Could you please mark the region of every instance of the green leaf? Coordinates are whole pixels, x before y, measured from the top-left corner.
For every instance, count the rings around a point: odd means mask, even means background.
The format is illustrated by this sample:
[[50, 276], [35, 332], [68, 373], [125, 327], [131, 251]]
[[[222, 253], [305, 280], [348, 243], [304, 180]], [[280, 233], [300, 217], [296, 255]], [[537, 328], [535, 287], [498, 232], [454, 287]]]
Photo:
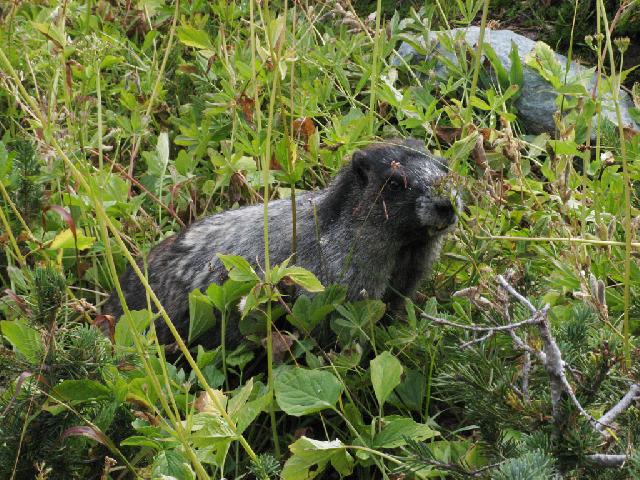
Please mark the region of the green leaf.
[[54, 43], [60, 48], [64, 48], [66, 43], [63, 35], [58, 27], [53, 22], [49, 23], [31, 22], [32, 27], [33, 27]]
[[449, 163], [452, 167], [460, 162], [464, 161], [468, 158], [475, 147], [477, 138], [477, 136], [480, 134], [476, 131], [465, 137], [458, 140], [445, 152], [444, 156], [449, 159]]
[[[64, 248], [68, 248], [72, 249], [76, 248], [76, 239], [74, 239], [73, 233], [70, 229], [66, 229], [59, 233], [58, 233], [50, 245], [49, 244], [49, 249], [56, 250]], [[94, 244], [96, 239], [95, 237], [87, 237], [81, 230], [77, 230], [77, 249], [80, 251], [86, 250]]]
[[576, 95], [574, 96], [583, 95], [589, 95], [584, 85], [577, 83], [569, 83], [561, 86], [556, 89], [559, 94], [570, 95]]
[[509, 77], [502, 63], [495, 52], [490, 43], [484, 42], [483, 47], [483, 52], [489, 61], [492, 67], [496, 74], [499, 83], [502, 88], [507, 88], [509, 81]]
[[261, 412], [267, 411], [267, 407], [271, 404], [271, 397], [267, 392], [265, 394], [249, 402], [242, 406], [235, 416], [238, 434], [242, 434], [247, 427], [256, 419]]
[[250, 265], [242, 256], [226, 255], [218, 253], [217, 255], [220, 259], [229, 273], [229, 278], [238, 282], [258, 282], [260, 279], [253, 268]]
[[107, 400], [112, 398], [112, 391], [106, 386], [96, 381], [85, 379], [80, 380], [66, 380], [54, 387], [50, 394], [55, 398], [66, 403], [72, 402], [76, 403], [81, 402], [86, 402], [100, 400]]
[[325, 289], [315, 275], [302, 267], [292, 266], [285, 269], [285, 276], [309, 292], [320, 292]]
[[187, 46], [203, 50], [206, 49], [212, 50], [213, 46], [207, 33], [201, 30], [188, 26], [179, 26], [176, 31], [178, 39], [180, 42]]
[[198, 337], [215, 326], [216, 322], [216, 318], [214, 314], [213, 303], [208, 296], [205, 296], [200, 290], [196, 289], [190, 293], [188, 298], [189, 302], [189, 315], [190, 319], [189, 324], [188, 341], [191, 342]]
[[353, 468], [353, 459], [346, 449], [344, 445], [340, 440], [326, 441], [314, 440], [304, 436], [289, 446], [292, 455], [285, 464], [281, 473], [281, 480], [304, 480], [313, 479], [323, 472], [330, 462], [336, 471], [342, 475], [351, 475]]
[[555, 88], [559, 88], [562, 84], [562, 79], [564, 76], [564, 70], [555, 53], [546, 43], [540, 41], [535, 44], [534, 48], [525, 58], [525, 63], [536, 71]]
[[509, 81], [511, 85], [517, 85], [521, 89], [524, 82], [523, 69], [517, 45], [513, 40], [511, 43], [511, 48], [509, 56], [511, 61], [511, 65], [509, 73]]
[[389, 395], [400, 382], [403, 368], [399, 360], [386, 350], [370, 362], [370, 368], [371, 380], [378, 403], [382, 407]]
[[239, 282], [229, 279], [221, 286], [214, 283], [209, 285], [206, 291], [208, 297], [218, 311], [223, 312], [244, 295], [249, 292], [251, 288], [251, 284], [244, 282]]
[[555, 153], [559, 155], [577, 155], [581, 152], [578, 151], [576, 143], [572, 141], [566, 140], [549, 140], [548, 142], [552, 147]]
[[221, 441], [226, 442], [235, 438], [236, 435], [226, 422], [222, 416], [218, 413], [205, 412], [193, 415], [191, 419], [192, 427], [191, 441], [193, 442], [193, 445], [199, 448], [204, 448]]
[[250, 396], [252, 392], [253, 388], [253, 378], [250, 378], [243, 387], [239, 389], [236, 393], [229, 401], [227, 409], [228, 414], [233, 417], [246, 403]]
[[0, 179], [3, 183], [7, 181], [10, 174], [12, 170], [13, 158], [8, 152], [6, 148], [4, 143], [0, 140]]
[[133, 335], [142, 335], [144, 331], [150, 324], [150, 313], [146, 310], [133, 310], [129, 312], [129, 320], [124, 313], [116, 325], [114, 339], [115, 345], [121, 347], [130, 347], [134, 345]]
[[373, 448], [395, 448], [406, 445], [406, 438], [417, 441], [423, 441], [439, 435], [438, 431], [432, 429], [427, 425], [415, 422], [413, 419], [399, 416], [390, 416], [384, 418], [385, 424], [381, 431], [375, 435], [373, 442]]
[[162, 450], [162, 444], [154, 439], [144, 436], [133, 435], [125, 439], [120, 442], [120, 446], [129, 446], [148, 447], [152, 448], [156, 450]]
[[342, 385], [336, 377], [328, 371], [312, 370], [296, 367], [291, 367], [277, 375], [274, 384], [276, 400], [281, 409], [289, 415], [296, 416], [308, 415], [325, 409], [334, 407], [343, 390]]
[[34, 364], [39, 362], [44, 351], [44, 347], [39, 332], [35, 329], [29, 326], [26, 322], [21, 320], [7, 321], [0, 321], [0, 328], [5, 338], [11, 343], [15, 350], [25, 357], [27, 361]]
[[519, 92], [520, 88], [519, 86], [514, 84], [515, 85], [510, 85], [504, 92], [501, 98], [501, 103], [504, 103]]
[[152, 478], [158, 479], [192, 480], [196, 478], [189, 461], [182, 453], [176, 450], [166, 450], [158, 453], [154, 459], [152, 467]]
[[287, 316], [287, 320], [294, 326], [303, 332], [310, 333], [319, 323], [325, 319], [328, 314], [335, 310], [335, 305], [343, 303], [346, 295], [346, 291], [343, 287], [336, 285], [331, 285], [322, 292], [310, 298], [305, 295], [299, 296], [292, 308], [292, 313]]
[[474, 97], [470, 97], [470, 102], [471, 106], [473, 106], [482, 110], [488, 111], [492, 110], [492, 107], [480, 98], [473, 96]]

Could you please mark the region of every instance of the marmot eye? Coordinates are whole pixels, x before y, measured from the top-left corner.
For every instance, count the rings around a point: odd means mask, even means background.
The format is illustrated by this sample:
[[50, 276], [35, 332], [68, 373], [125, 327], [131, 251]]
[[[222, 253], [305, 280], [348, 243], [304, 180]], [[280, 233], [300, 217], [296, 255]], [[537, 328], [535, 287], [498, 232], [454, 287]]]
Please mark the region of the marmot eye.
[[398, 191], [401, 189], [401, 185], [398, 181], [394, 180], [390, 180], [387, 185], [389, 190], [392, 191]]

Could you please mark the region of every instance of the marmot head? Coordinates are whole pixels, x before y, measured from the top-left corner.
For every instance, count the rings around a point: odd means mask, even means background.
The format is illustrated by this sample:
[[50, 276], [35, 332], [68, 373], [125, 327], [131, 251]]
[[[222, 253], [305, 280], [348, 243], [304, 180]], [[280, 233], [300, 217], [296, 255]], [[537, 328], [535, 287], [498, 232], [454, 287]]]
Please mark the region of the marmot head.
[[433, 156], [425, 150], [422, 143], [416, 140], [390, 140], [369, 147], [353, 154], [351, 166], [355, 181], [355, 190], [359, 190], [360, 201], [354, 211], [355, 215], [370, 224], [376, 225], [398, 234], [400, 240], [412, 241], [414, 239], [439, 236], [452, 230], [457, 222], [457, 213], [462, 206], [458, 195], [452, 187], [445, 159]]

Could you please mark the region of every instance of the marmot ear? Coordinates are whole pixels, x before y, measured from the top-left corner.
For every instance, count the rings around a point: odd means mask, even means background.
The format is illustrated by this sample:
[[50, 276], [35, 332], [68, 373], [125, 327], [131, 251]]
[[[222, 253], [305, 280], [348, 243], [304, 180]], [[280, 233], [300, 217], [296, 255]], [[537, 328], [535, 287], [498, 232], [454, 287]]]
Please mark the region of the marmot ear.
[[356, 180], [359, 185], [363, 187], [367, 185], [368, 181], [369, 173], [371, 167], [369, 159], [367, 153], [361, 150], [355, 152], [352, 156], [351, 167], [355, 175]]

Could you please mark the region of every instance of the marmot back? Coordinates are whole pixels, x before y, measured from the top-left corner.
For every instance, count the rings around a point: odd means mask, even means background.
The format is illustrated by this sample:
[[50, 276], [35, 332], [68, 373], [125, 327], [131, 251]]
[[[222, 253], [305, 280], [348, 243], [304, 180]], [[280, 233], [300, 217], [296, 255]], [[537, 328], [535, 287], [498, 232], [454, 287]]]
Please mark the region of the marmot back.
[[[375, 144], [354, 153], [351, 162], [343, 167], [327, 188], [300, 194], [297, 199], [297, 246], [296, 263], [314, 273], [324, 285], [338, 283], [347, 286], [347, 299], [376, 298], [397, 306], [404, 296], [411, 296], [430, 270], [439, 253], [444, 234], [452, 230], [457, 221], [456, 211], [461, 205], [454, 206], [444, 161], [427, 153], [419, 141], [410, 140]], [[182, 336], [186, 338], [189, 323], [188, 294], [196, 288], [204, 290], [212, 283], [222, 284], [227, 278], [227, 273], [216, 253], [240, 255], [258, 267], [264, 260], [263, 205], [254, 205], [219, 213], [202, 219], [153, 248], [147, 259], [149, 283]], [[271, 264], [278, 264], [291, 256], [291, 201], [286, 199], [269, 202], [269, 238]], [[145, 290], [129, 266], [120, 281], [129, 309], [145, 309], [146, 304]], [[228, 321], [226, 337], [229, 348], [237, 346], [241, 340], [236, 318]], [[102, 311], [118, 318], [123, 311], [114, 291]], [[164, 344], [174, 341], [163, 320], [157, 322], [158, 337]], [[215, 328], [196, 342], [210, 345], [219, 344], [220, 332]]]

